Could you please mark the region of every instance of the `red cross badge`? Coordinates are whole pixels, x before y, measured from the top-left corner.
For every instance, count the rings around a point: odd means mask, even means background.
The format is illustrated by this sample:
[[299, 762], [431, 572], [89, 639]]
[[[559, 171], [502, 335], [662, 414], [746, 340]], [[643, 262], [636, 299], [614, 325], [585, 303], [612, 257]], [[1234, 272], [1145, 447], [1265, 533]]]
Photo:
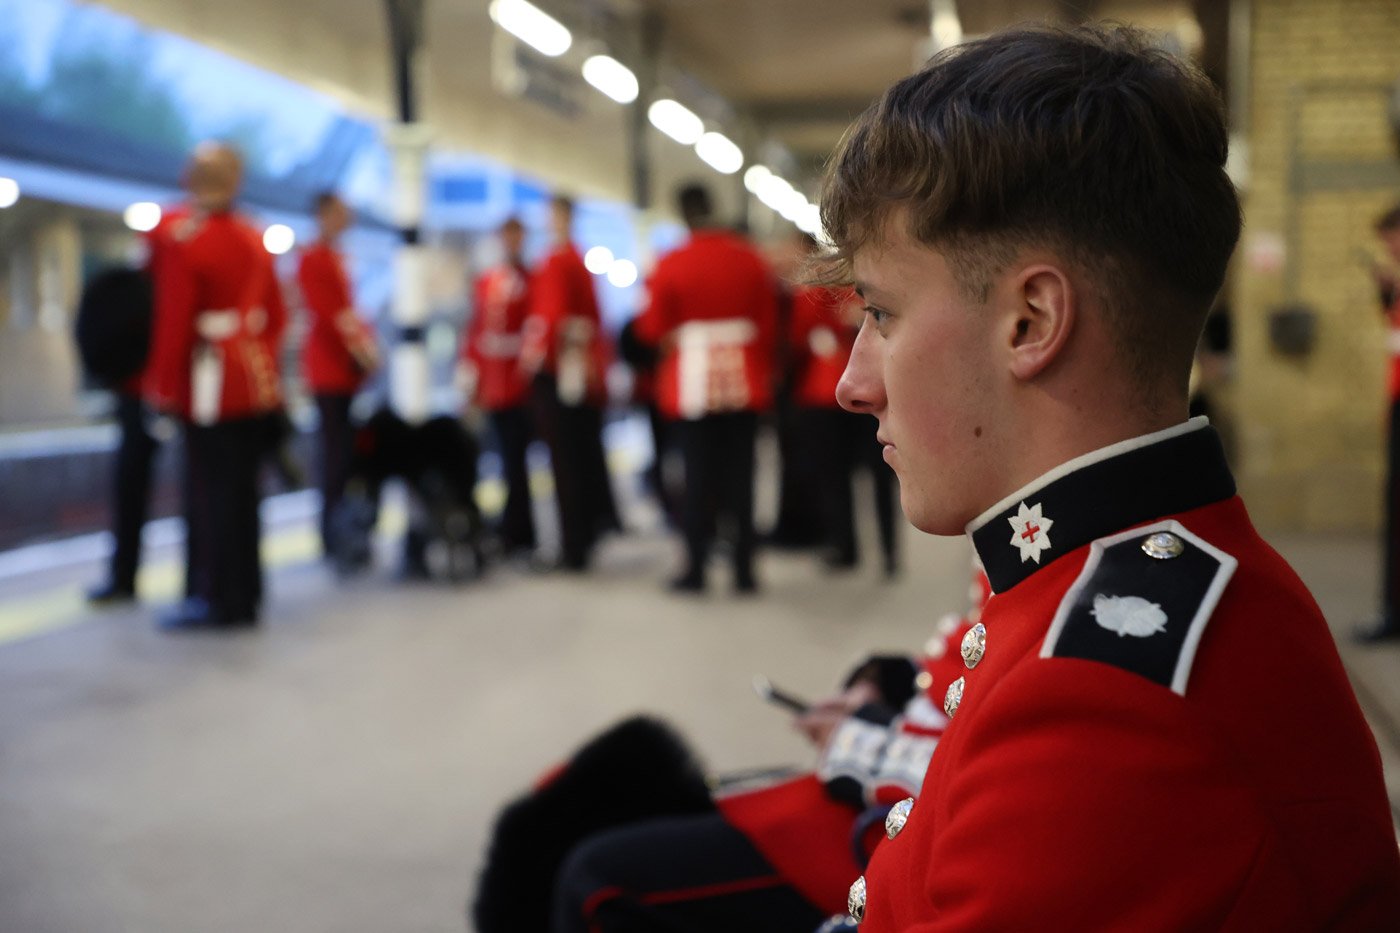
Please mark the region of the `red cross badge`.
[[1008, 518], [1013, 530], [1010, 542], [1019, 549], [1022, 563], [1031, 558], [1039, 564], [1041, 552], [1050, 548], [1051, 544], [1048, 533], [1054, 523], [1051, 519], [1044, 517], [1040, 503], [1028, 508], [1023, 501], [1019, 507], [1017, 514]]

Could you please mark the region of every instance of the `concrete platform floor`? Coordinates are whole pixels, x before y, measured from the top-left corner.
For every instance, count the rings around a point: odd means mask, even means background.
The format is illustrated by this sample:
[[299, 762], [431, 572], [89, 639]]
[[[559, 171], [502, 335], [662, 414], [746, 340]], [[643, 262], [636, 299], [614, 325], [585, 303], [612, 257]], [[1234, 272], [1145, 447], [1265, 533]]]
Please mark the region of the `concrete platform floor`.
[[[97, 614], [83, 608], [76, 593], [99, 574], [92, 559], [0, 578], [0, 933], [157, 933], [462, 931], [464, 905], [495, 808], [589, 733], [634, 710], [660, 712], [691, 737], [715, 771], [809, 762], [811, 754], [780, 713], [756, 701], [748, 682], [759, 671], [797, 694], [820, 695], [852, 660], [874, 648], [909, 650], [922, 645], [939, 613], [962, 608], [966, 591], [967, 544], [905, 532], [906, 574], [887, 584], [870, 568], [842, 576], [823, 571], [811, 557], [768, 552], [761, 567], [766, 592], [749, 601], [730, 596], [723, 573], [705, 598], [676, 599], [661, 592], [675, 553], [670, 537], [653, 528], [607, 542], [589, 576], [543, 575], [502, 567], [480, 582], [460, 587], [397, 583], [387, 571], [340, 584], [314, 561], [309, 518], [290, 514], [269, 537], [271, 606], [261, 631], [235, 635], [170, 635], [154, 631], [147, 608]], [[1375, 588], [1375, 556], [1369, 539], [1298, 537], [1280, 541], [1341, 631], [1366, 612]], [[1343, 650], [1389, 761], [1393, 800], [1400, 801], [1400, 645], [1360, 650], [1343, 641]], [[146, 580], [151, 592], [175, 592], [174, 552], [169, 544], [158, 549]]]

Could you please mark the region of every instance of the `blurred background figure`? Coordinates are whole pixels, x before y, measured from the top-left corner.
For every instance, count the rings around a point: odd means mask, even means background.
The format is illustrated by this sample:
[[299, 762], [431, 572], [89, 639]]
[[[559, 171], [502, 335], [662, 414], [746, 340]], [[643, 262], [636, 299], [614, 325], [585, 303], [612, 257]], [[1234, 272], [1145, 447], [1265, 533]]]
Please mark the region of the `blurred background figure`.
[[187, 544], [186, 600], [160, 620], [168, 628], [247, 627], [256, 624], [263, 593], [259, 551], [258, 468], [266, 449], [266, 418], [283, 405], [278, 353], [287, 317], [272, 261], [257, 230], [233, 209], [242, 178], [242, 160], [226, 143], [200, 143], [190, 160], [184, 181], [190, 200], [165, 214], [153, 238], [154, 321], [148, 390], [152, 406], [180, 418], [184, 429]]
[[648, 307], [634, 327], [637, 338], [662, 352], [657, 372], [657, 403], [683, 456], [685, 475], [682, 520], [686, 553], [684, 571], [670, 583], [677, 592], [702, 592], [706, 585], [706, 566], [718, 518], [728, 519], [733, 525], [734, 587], [740, 593], [755, 593], [753, 493], [754, 451], [758, 414], [771, 406], [776, 295], [770, 271], [758, 253], [742, 237], [716, 226], [712, 199], [706, 187], [691, 184], [678, 193], [679, 210], [691, 235], [685, 244], [659, 261], [652, 279]]
[[1363, 641], [1376, 641], [1400, 638], [1400, 203], [1377, 219], [1375, 230], [1384, 254], [1382, 262], [1371, 265], [1381, 309], [1386, 321], [1390, 357], [1388, 380], [1389, 415], [1382, 551], [1382, 606], [1379, 618], [1359, 630], [1358, 637]]
[[319, 427], [321, 508], [320, 529], [323, 554], [330, 557], [335, 551], [334, 529], [337, 509], [344, 495], [351, 460], [353, 436], [350, 407], [357, 391], [381, 363], [373, 332], [356, 311], [345, 260], [339, 248], [340, 235], [353, 223], [353, 212], [337, 194], [324, 191], [314, 202], [319, 238], [302, 253], [296, 276], [310, 322], [301, 356], [303, 379], [317, 407]]
[[602, 411], [607, 399], [605, 377], [609, 355], [593, 281], [572, 238], [574, 203], [565, 196], [554, 196], [549, 209], [553, 249], [540, 265], [531, 286], [530, 310], [524, 329], [523, 368], [533, 375], [538, 424], [550, 450], [559, 516], [562, 567], [576, 571], [586, 570], [599, 533], [621, 528], [610, 484], [601, 441]]
[[521, 365], [523, 330], [530, 305], [531, 275], [523, 259], [525, 228], [518, 218], [511, 217], [500, 227], [499, 238], [503, 253], [502, 261], [479, 276], [473, 290], [473, 312], [462, 347], [461, 367], [469, 401], [487, 414], [498, 443], [507, 493], [497, 531], [504, 554], [530, 554], [537, 546], [527, 460], [527, 447], [535, 435], [530, 408], [530, 383]]
[[[855, 516], [854, 478], [857, 466], [869, 467], [885, 576], [892, 577], [898, 572], [897, 531], [898, 494], [895, 475], [883, 458], [882, 446], [876, 439], [877, 422], [872, 416], [845, 411], [836, 402], [836, 387], [849, 359], [863, 313], [860, 299], [850, 290], [803, 285], [794, 290], [788, 337], [794, 376], [793, 391], [798, 442], [795, 453], [802, 467], [814, 477], [815, 503], [821, 519], [824, 542], [823, 562], [832, 569], [850, 569], [858, 566], [859, 554]], [[808, 237], [808, 251], [816, 251], [816, 241]]]
[[86, 374], [111, 389], [119, 438], [112, 477], [111, 528], [113, 543], [106, 580], [88, 591], [87, 601], [96, 607], [134, 602], [144, 526], [148, 517], [153, 468], [159, 444], [151, 429], [152, 417], [142, 397], [144, 373], [149, 351], [151, 320], [151, 288], [148, 270], [116, 266], [94, 277], [84, 289], [77, 315], [77, 341]]

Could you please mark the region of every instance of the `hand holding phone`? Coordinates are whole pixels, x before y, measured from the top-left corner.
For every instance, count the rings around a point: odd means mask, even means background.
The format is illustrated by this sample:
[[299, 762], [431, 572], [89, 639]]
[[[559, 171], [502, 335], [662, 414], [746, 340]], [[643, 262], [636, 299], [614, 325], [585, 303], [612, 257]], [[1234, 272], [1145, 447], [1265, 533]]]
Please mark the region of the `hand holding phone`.
[[807, 712], [810, 707], [809, 703], [775, 687], [768, 678], [762, 675], [755, 675], [752, 682], [754, 690], [762, 699], [786, 709], [797, 715], [801, 715]]

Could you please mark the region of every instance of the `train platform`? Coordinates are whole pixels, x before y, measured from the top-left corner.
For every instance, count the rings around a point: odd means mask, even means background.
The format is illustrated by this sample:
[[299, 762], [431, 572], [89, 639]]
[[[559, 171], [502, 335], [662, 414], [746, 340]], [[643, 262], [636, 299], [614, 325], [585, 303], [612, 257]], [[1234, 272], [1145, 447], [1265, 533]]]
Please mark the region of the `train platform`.
[[[82, 538], [0, 555], [0, 901], [6, 905], [4, 929], [37, 933], [129, 931], [458, 931], [495, 809], [592, 732], [633, 711], [663, 715], [689, 737], [715, 773], [810, 762], [812, 753], [779, 711], [756, 700], [749, 683], [757, 672], [799, 695], [821, 695], [856, 658], [873, 649], [916, 650], [929, 637], [940, 613], [964, 606], [969, 549], [962, 539], [934, 539], [905, 529], [904, 574], [886, 582], [873, 566], [836, 576], [807, 554], [766, 552], [759, 598], [736, 598], [718, 572], [706, 597], [678, 598], [664, 592], [677, 544], [642, 503], [628, 508], [632, 532], [605, 541], [588, 575], [546, 574], [505, 564], [470, 584], [405, 583], [394, 576], [392, 540], [403, 510], [389, 508], [378, 570], [350, 582], [336, 579], [317, 558], [313, 497], [304, 494], [276, 497], [266, 506], [270, 601], [261, 629], [233, 634], [169, 634], [152, 626], [152, 610], [176, 596], [180, 580], [178, 528], [157, 524], [142, 582], [145, 603], [117, 611], [90, 611], [80, 594], [102, 574], [102, 543]], [[1362, 648], [1345, 636], [1369, 608], [1376, 583], [1372, 542], [1350, 537], [1288, 536], [1276, 542], [1316, 593], [1338, 635], [1339, 645], [1386, 760], [1392, 800], [1400, 813], [1400, 644]]]

